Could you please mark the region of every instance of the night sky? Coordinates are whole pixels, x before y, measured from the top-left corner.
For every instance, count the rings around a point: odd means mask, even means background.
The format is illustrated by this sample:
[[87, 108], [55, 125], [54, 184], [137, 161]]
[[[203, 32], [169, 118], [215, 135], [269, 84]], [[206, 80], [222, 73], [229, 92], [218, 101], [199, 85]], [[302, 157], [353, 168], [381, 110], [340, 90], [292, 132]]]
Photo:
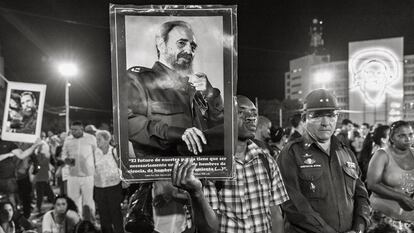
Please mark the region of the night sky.
[[[317, 1], [269, 1], [267, 5], [262, 1], [243, 0], [245, 1], [221, 1], [221, 4], [238, 4], [238, 54], [239, 68], [238, 93], [262, 99], [276, 98], [281, 100], [284, 96], [284, 72], [288, 71], [289, 60], [304, 55], [308, 48], [309, 38], [308, 34], [311, 20], [316, 17], [324, 21], [324, 37], [326, 48], [331, 55], [331, 60], [347, 60], [348, 42], [401, 36], [405, 37], [404, 54], [414, 54], [414, 1]], [[112, 105], [111, 83], [109, 13], [109, 2], [105, 1], [66, 0], [22, 1], [0, 1], [0, 38], [1, 52], [5, 62], [5, 75], [11, 81], [47, 83], [46, 105], [51, 106], [64, 106], [64, 81], [57, 72], [54, 63], [62, 59], [68, 58], [77, 60], [81, 74], [72, 82], [70, 103], [75, 106], [96, 108], [110, 110]], [[173, 3], [178, 4], [214, 4], [220, 1], [188, 1], [111, 1], [112, 3], [121, 4], [129, 3], [140, 5]]]

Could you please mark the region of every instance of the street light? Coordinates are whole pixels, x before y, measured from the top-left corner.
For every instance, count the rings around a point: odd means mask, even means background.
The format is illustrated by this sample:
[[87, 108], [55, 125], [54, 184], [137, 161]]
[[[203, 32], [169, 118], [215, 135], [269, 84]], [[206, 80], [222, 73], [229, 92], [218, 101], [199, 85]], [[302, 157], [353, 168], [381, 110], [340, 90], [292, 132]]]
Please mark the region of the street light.
[[58, 70], [61, 75], [65, 78], [65, 99], [66, 119], [65, 123], [66, 127], [66, 132], [69, 132], [69, 106], [70, 108], [69, 101], [69, 88], [70, 86], [69, 79], [77, 75], [78, 73], [78, 69], [75, 63], [65, 62], [64, 63], [60, 63], [58, 66]]

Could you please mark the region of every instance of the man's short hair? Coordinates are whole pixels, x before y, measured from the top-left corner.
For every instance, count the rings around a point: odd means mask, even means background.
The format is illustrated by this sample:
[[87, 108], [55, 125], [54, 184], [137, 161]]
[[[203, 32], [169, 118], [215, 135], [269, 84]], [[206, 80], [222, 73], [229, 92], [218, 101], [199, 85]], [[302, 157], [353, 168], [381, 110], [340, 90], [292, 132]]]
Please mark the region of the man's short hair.
[[354, 123], [350, 120], [348, 119], [343, 119], [342, 124], [342, 125], [346, 125]]
[[161, 42], [167, 42], [168, 40], [168, 36], [170, 31], [174, 29], [176, 27], [182, 27], [192, 30], [192, 29], [189, 23], [179, 20], [175, 20], [177, 21], [169, 21], [162, 24], [159, 29], [155, 37], [156, 41], [156, 47], [157, 55], [158, 59], [160, 56], [160, 52], [158, 48], [158, 43]]
[[291, 116], [290, 121], [291, 125], [295, 128], [296, 128], [300, 125], [299, 124], [302, 120], [302, 115], [300, 113], [296, 113], [298, 114], [293, 114], [295, 115]]
[[361, 124], [365, 126], [369, 129], [370, 129], [370, 125], [367, 123], [363, 123]]
[[32, 92], [26, 91], [24, 92], [23, 92], [19, 95], [22, 97], [28, 95], [29, 95], [35, 104], [36, 104], [36, 100], [35, 96]]
[[262, 128], [266, 126], [266, 128], [268, 124], [272, 122], [266, 117], [264, 116], [259, 116], [258, 119], [257, 124], [257, 128]]
[[83, 127], [83, 123], [80, 121], [73, 121], [71, 124], [71, 126], [79, 126]]

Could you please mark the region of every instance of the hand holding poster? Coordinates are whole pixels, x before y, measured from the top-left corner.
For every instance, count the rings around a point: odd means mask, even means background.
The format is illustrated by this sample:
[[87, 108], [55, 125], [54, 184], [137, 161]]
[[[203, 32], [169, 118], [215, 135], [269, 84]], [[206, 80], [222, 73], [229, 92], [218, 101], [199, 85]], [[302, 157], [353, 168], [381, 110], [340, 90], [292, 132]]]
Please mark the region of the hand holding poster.
[[113, 81], [115, 131], [123, 164], [122, 171], [124, 179], [135, 181], [166, 179], [170, 178], [172, 166], [176, 160], [181, 160], [186, 157], [193, 157], [197, 167], [195, 172], [199, 177], [224, 178], [232, 176], [232, 159], [234, 139], [233, 124], [233, 82], [236, 76], [236, 30], [235, 8], [226, 6], [155, 6], [126, 6], [112, 5], [110, 10], [111, 20], [111, 29]]
[[15, 82], [8, 82], [3, 120], [2, 131], [1, 138], [5, 140], [32, 143], [38, 138], [40, 137], [45, 95], [46, 91], [46, 85]]

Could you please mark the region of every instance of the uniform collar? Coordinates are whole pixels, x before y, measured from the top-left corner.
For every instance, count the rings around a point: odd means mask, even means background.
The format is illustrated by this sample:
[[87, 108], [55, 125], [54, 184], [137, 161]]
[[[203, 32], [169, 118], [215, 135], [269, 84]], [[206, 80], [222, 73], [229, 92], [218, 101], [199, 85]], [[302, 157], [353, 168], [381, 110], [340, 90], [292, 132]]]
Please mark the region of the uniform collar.
[[[315, 139], [311, 136], [307, 130], [305, 130], [305, 131], [302, 138], [306, 149], [312, 146], [312, 144], [316, 144], [314, 145], [322, 150]], [[339, 148], [343, 147], [344, 145], [343, 143], [336, 138], [336, 136], [332, 135], [330, 141], [330, 151], [331, 153]]]

